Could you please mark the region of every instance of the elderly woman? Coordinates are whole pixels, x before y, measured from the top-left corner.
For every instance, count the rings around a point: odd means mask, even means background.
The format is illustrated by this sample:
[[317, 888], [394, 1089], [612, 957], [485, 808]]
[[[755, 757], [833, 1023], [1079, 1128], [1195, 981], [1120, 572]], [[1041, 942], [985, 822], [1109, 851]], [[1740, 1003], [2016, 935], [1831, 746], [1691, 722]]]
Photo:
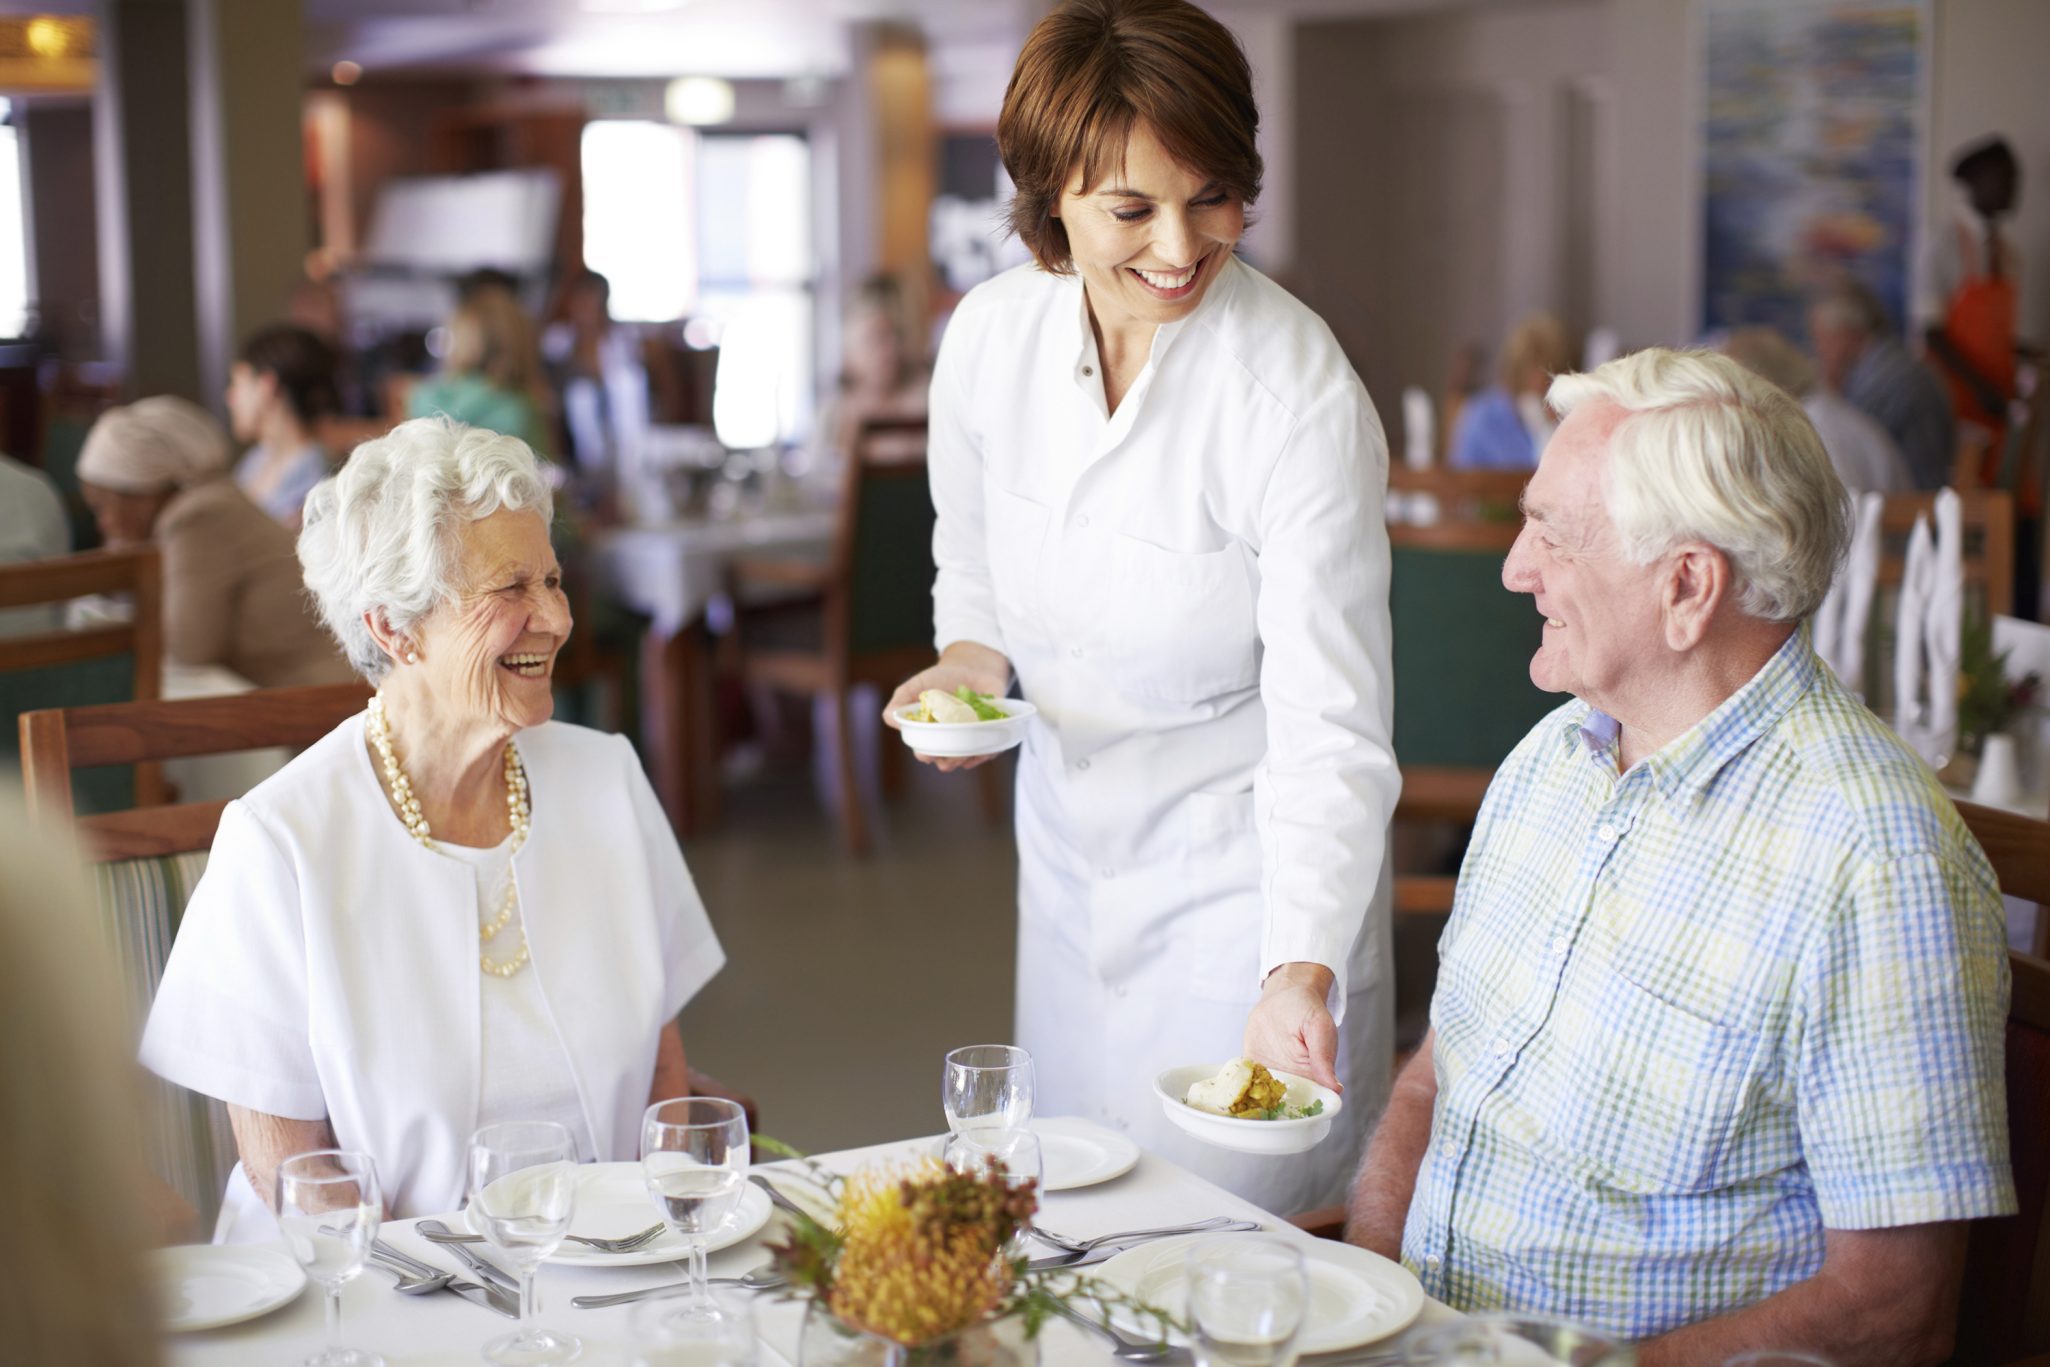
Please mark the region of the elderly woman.
[[206, 411], [183, 399], [159, 395], [106, 411], [88, 433], [76, 470], [104, 541], [112, 547], [154, 542], [162, 555], [164, 649], [174, 663], [191, 666], [220, 666], [260, 687], [336, 683], [351, 676], [347, 665], [308, 608], [293, 561], [293, 536], [250, 500], [229, 477], [230, 445], [218, 422]]
[[167, 1079], [229, 1103], [241, 1158], [217, 1240], [276, 1237], [265, 1205], [281, 1158], [337, 1143], [375, 1155], [394, 1215], [453, 1210], [465, 1194], [465, 1142], [477, 1126], [504, 1119], [552, 1119], [569, 1128], [585, 1161], [635, 1158], [644, 1107], [689, 1090], [676, 1013], [723, 965], [723, 953], [636, 755], [624, 740], [552, 722], [551, 668], [573, 625], [549, 538], [552, 497], [534, 455], [521, 441], [440, 419], [420, 419], [367, 444], [309, 496], [299, 550], [307, 585], [354, 666], [380, 688], [371, 704], [224, 812], [207, 873], [192, 897], [144, 1035], [142, 1061]]
[[1497, 383], [1472, 398], [1461, 408], [1452, 439], [1448, 464], [1455, 468], [1533, 469], [1554, 425], [1543, 401], [1553, 376], [1569, 369], [1573, 362], [1571, 343], [1562, 324], [1549, 314], [1537, 313], [1522, 320], [1506, 337], [1498, 369]]
[[[1369, 397], [1322, 321], [1234, 252], [1262, 179], [1251, 71], [1231, 32], [1186, 0], [1070, 0], [1040, 22], [1020, 54], [999, 119], [998, 147], [1018, 191], [1009, 217], [1036, 260], [971, 290], [950, 320], [932, 382], [930, 468], [936, 510], [936, 664], [900, 686], [885, 719], [926, 688], [1005, 694], [1015, 680], [1039, 711], [1019, 768], [1018, 1042], [1035, 1055], [1041, 1110], [1100, 1119], [1271, 1210], [1301, 1209], [1334, 1199], [1387, 1082], [1391, 1025], [1384, 834], [1399, 782], [1390, 746], [1388, 547], [1381, 527], [1387, 448]], [[1330, 1142], [1290, 1164], [1237, 1156], [1187, 1140], [1148, 1099], [1162, 1067], [1241, 1054], [1349, 1091]]]

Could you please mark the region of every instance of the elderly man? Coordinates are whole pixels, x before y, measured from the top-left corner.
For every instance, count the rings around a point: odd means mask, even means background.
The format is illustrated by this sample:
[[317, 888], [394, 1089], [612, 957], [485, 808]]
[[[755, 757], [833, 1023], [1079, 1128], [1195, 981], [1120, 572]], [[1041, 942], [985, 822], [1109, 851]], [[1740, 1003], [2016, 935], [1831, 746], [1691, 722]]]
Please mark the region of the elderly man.
[[1847, 280], [1817, 295], [1809, 307], [1809, 328], [1825, 387], [1844, 397], [1883, 426], [1905, 457], [1916, 488], [1931, 491], [1949, 483], [1956, 453], [1957, 435], [1950, 397], [1939, 374], [1910, 354], [1898, 339], [1887, 333], [1883, 306], [1863, 287]]
[[1431, 1293], [1461, 1308], [1513, 1307], [1557, 1314], [1645, 1344], [1642, 1363], [1716, 1363], [1746, 1347], [1811, 1348], [1849, 1365], [1941, 1360], [1953, 1328], [1967, 1221], [2016, 1209], [2005, 1136], [2001, 1035], [2008, 994], [2002, 907], [1989, 866], [1930, 772], [1819, 664], [1799, 623], [1821, 601], [1846, 539], [1846, 495], [1800, 408], [1779, 389], [1711, 353], [1648, 351], [1554, 382], [1548, 400], [1564, 416], [1525, 495], [1527, 522], [1503, 569], [1507, 588], [1532, 595], [1546, 625], [1530, 674], [1541, 688], [1575, 694], [1522, 741], [1492, 782], [1460, 878], [1425, 1045], [1401, 1077], [1354, 1185], [1347, 1237], [1408, 1264]]

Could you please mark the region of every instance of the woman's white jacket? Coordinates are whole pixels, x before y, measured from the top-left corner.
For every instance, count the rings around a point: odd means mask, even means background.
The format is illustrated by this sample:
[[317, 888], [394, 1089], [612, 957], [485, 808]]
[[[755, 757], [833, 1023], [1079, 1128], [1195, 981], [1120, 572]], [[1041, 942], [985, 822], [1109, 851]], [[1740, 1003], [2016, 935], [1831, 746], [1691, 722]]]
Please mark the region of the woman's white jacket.
[[[379, 1166], [388, 1208], [399, 1218], [455, 1210], [464, 1198], [466, 1145], [479, 1113], [481, 948], [472, 867], [418, 845], [390, 809], [366, 747], [360, 713], [224, 811], [209, 864], [183, 918], [143, 1036], [142, 1063], [171, 1082], [242, 1107], [294, 1120], [328, 1119], [340, 1147], [367, 1150]], [[568, 1060], [598, 1160], [636, 1158], [639, 1120], [648, 1101], [659, 1031], [723, 965], [724, 955], [665, 818], [627, 741], [553, 722], [515, 737], [531, 786], [531, 835], [512, 865], [534, 973]], [[261, 1229], [230, 1231], [233, 1215], [262, 1212], [238, 1170], [219, 1238], [265, 1237]]]

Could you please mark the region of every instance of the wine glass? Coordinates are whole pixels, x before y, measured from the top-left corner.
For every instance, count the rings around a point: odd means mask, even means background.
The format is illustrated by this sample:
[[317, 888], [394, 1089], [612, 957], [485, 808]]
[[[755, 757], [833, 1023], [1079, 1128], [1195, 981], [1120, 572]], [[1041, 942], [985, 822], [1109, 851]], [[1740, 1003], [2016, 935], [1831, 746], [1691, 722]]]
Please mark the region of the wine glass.
[[1034, 1071], [1031, 1056], [1022, 1048], [1004, 1045], [980, 1045], [958, 1048], [947, 1054], [943, 1076], [943, 1106], [951, 1133], [959, 1136], [978, 1130], [1024, 1130], [1032, 1118], [1034, 1102]]
[[1520, 1361], [1535, 1351], [1544, 1358], [1573, 1367], [1628, 1367], [1635, 1362], [1634, 1348], [1608, 1339], [1604, 1334], [1560, 1320], [1532, 1314], [1512, 1312], [1478, 1312], [1451, 1323], [1415, 1330], [1404, 1342], [1405, 1362], [1414, 1367], [1474, 1367], [1508, 1361]]
[[384, 1357], [368, 1350], [343, 1348], [340, 1342], [340, 1298], [342, 1287], [360, 1273], [382, 1218], [382, 1197], [372, 1158], [363, 1152], [327, 1149], [292, 1156], [279, 1165], [275, 1181], [277, 1217], [293, 1257], [326, 1293], [327, 1349], [303, 1360], [300, 1367], [383, 1367]]
[[484, 1347], [485, 1360], [507, 1366], [571, 1362], [581, 1352], [582, 1342], [573, 1335], [536, 1326], [534, 1284], [538, 1265], [560, 1245], [573, 1219], [577, 1184], [576, 1147], [568, 1129], [552, 1121], [514, 1121], [488, 1125], [475, 1132], [469, 1144], [469, 1223], [512, 1265], [520, 1284], [520, 1328]]
[[1186, 1256], [1189, 1314], [1195, 1330], [1194, 1355], [1197, 1367], [1293, 1367], [1308, 1312], [1309, 1286], [1302, 1253], [1295, 1245], [1278, 1238], [1246, 1235], [1195, 1243]]
[[707, 1292], [706, 1246], [709, 1238], [728, 1222], [745, 1188], [750, 1151], [750, 1136], [745, 1113], [738, 1103], [720, 1098], [686, 1097], [655, 1103], [644, 1114], [641, 1139], [642, 1179], [659, 1213], [690, 1251], [690, 1297], [675, 1314], [685, 1318], [706, 1318], [718, 1312]]
[[757, 1352], [752, 1293], [739, 1288], [717, 1287], [709, 1288], [710, 1313], [696, 1316], [677, 1314], [674, 1302], [664, 1299], [644, 1301], [637, 1307], [631, 1328], [632, 1341], [637, 1352], [633, 1367], [756, 1367]]

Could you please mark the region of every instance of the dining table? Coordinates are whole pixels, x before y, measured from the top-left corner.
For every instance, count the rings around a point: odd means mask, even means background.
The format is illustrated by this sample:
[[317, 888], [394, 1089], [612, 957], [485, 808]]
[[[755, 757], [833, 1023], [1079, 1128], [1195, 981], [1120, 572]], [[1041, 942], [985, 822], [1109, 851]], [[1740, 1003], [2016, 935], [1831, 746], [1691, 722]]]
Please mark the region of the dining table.
[[[1098, 1184], [1046, 1194], [1034, 1222], [1076, 1239], [1224, 1216], [1255, 1221], [1282, 1238], [1312, 1245], [1312, 1236], [1159, 1156], [1143, 1151], [1129, 1172]], [[383, 1354], [389, 1367], [451, 1367], [479, 1363], [482, 1345], [506, 1333], [512, 1321], [454, 1294], [397, 1295], [391, 1275], [368, 1267], [342, 1291], [343, 1342]], [[544, 1264], [537, 1279], [538, 1322], [578, 1335], [585, 1344], [579, 1367], [629, 1367], [637, 1361], [635, 1306], [575, 1309], [570, 1298], [676, 1283], [687, 1274], [682, 1262], [598, 1269]], [[295, 1362], [326, 1345], [323, 1293], [310, 1283], [292, 1302], [262, 1317], [227, 1327], [170, 1336], [165, 1360], [176, 1367], [268, 1367]], [[768, 1291], [753, 1294], [759, 1367], [797, 1367], [804, 1303], [784, 1293]], [[1039, 1333], [1040, 1361], [1048, 1367], [1113, 1364], [1109, 1342], [1067, 1321], [1053, 1319]], [[733, 1278], [770, 1262], [767, 1246], [784, 1238], [787, 1218], [779, 1212], [753, 1237], [709, 1255], [709, 1275]], [[943, 1137], [929, 1137], [813, 1156], [812, 1162], [844, 1174], [870, 1164], [938, 1154]], [[418, 1232], [418, 1220], [385, 1221], [380, 1237], [415, 1258], [458, 1273], [462, 1265]], [[1378, 1342], [1301, 1361], [1304, 1367], [1364, 1367], [1387, 1361], [1407, 1329]], [[803, 1200], [802, 1170], [788, 1161], [757, 1165], [755, 1170]], [[1415, 1325], [1453, 1321], [1457, 1313], [1426, 1296]], [[449, 1226], [462, 1228], [460, 1215], [443, 1215]]]
[[648, 619], [641, 658], [640, 703], [642, 735], [658, 797], [678, 834], [684, 837], [708, 825], [717, 808], [708, 609], [726, 590], [730, 567], [739, 558], [765, 555], [824, 558], [831, 546], [838, 516], [832, 508], [800, 503], [782, 506], [738, 507], [725, 516], [697, 513], [659, 521], [604, 528], [592, 536], [591, 563], [601, 587], [617, 601]]

